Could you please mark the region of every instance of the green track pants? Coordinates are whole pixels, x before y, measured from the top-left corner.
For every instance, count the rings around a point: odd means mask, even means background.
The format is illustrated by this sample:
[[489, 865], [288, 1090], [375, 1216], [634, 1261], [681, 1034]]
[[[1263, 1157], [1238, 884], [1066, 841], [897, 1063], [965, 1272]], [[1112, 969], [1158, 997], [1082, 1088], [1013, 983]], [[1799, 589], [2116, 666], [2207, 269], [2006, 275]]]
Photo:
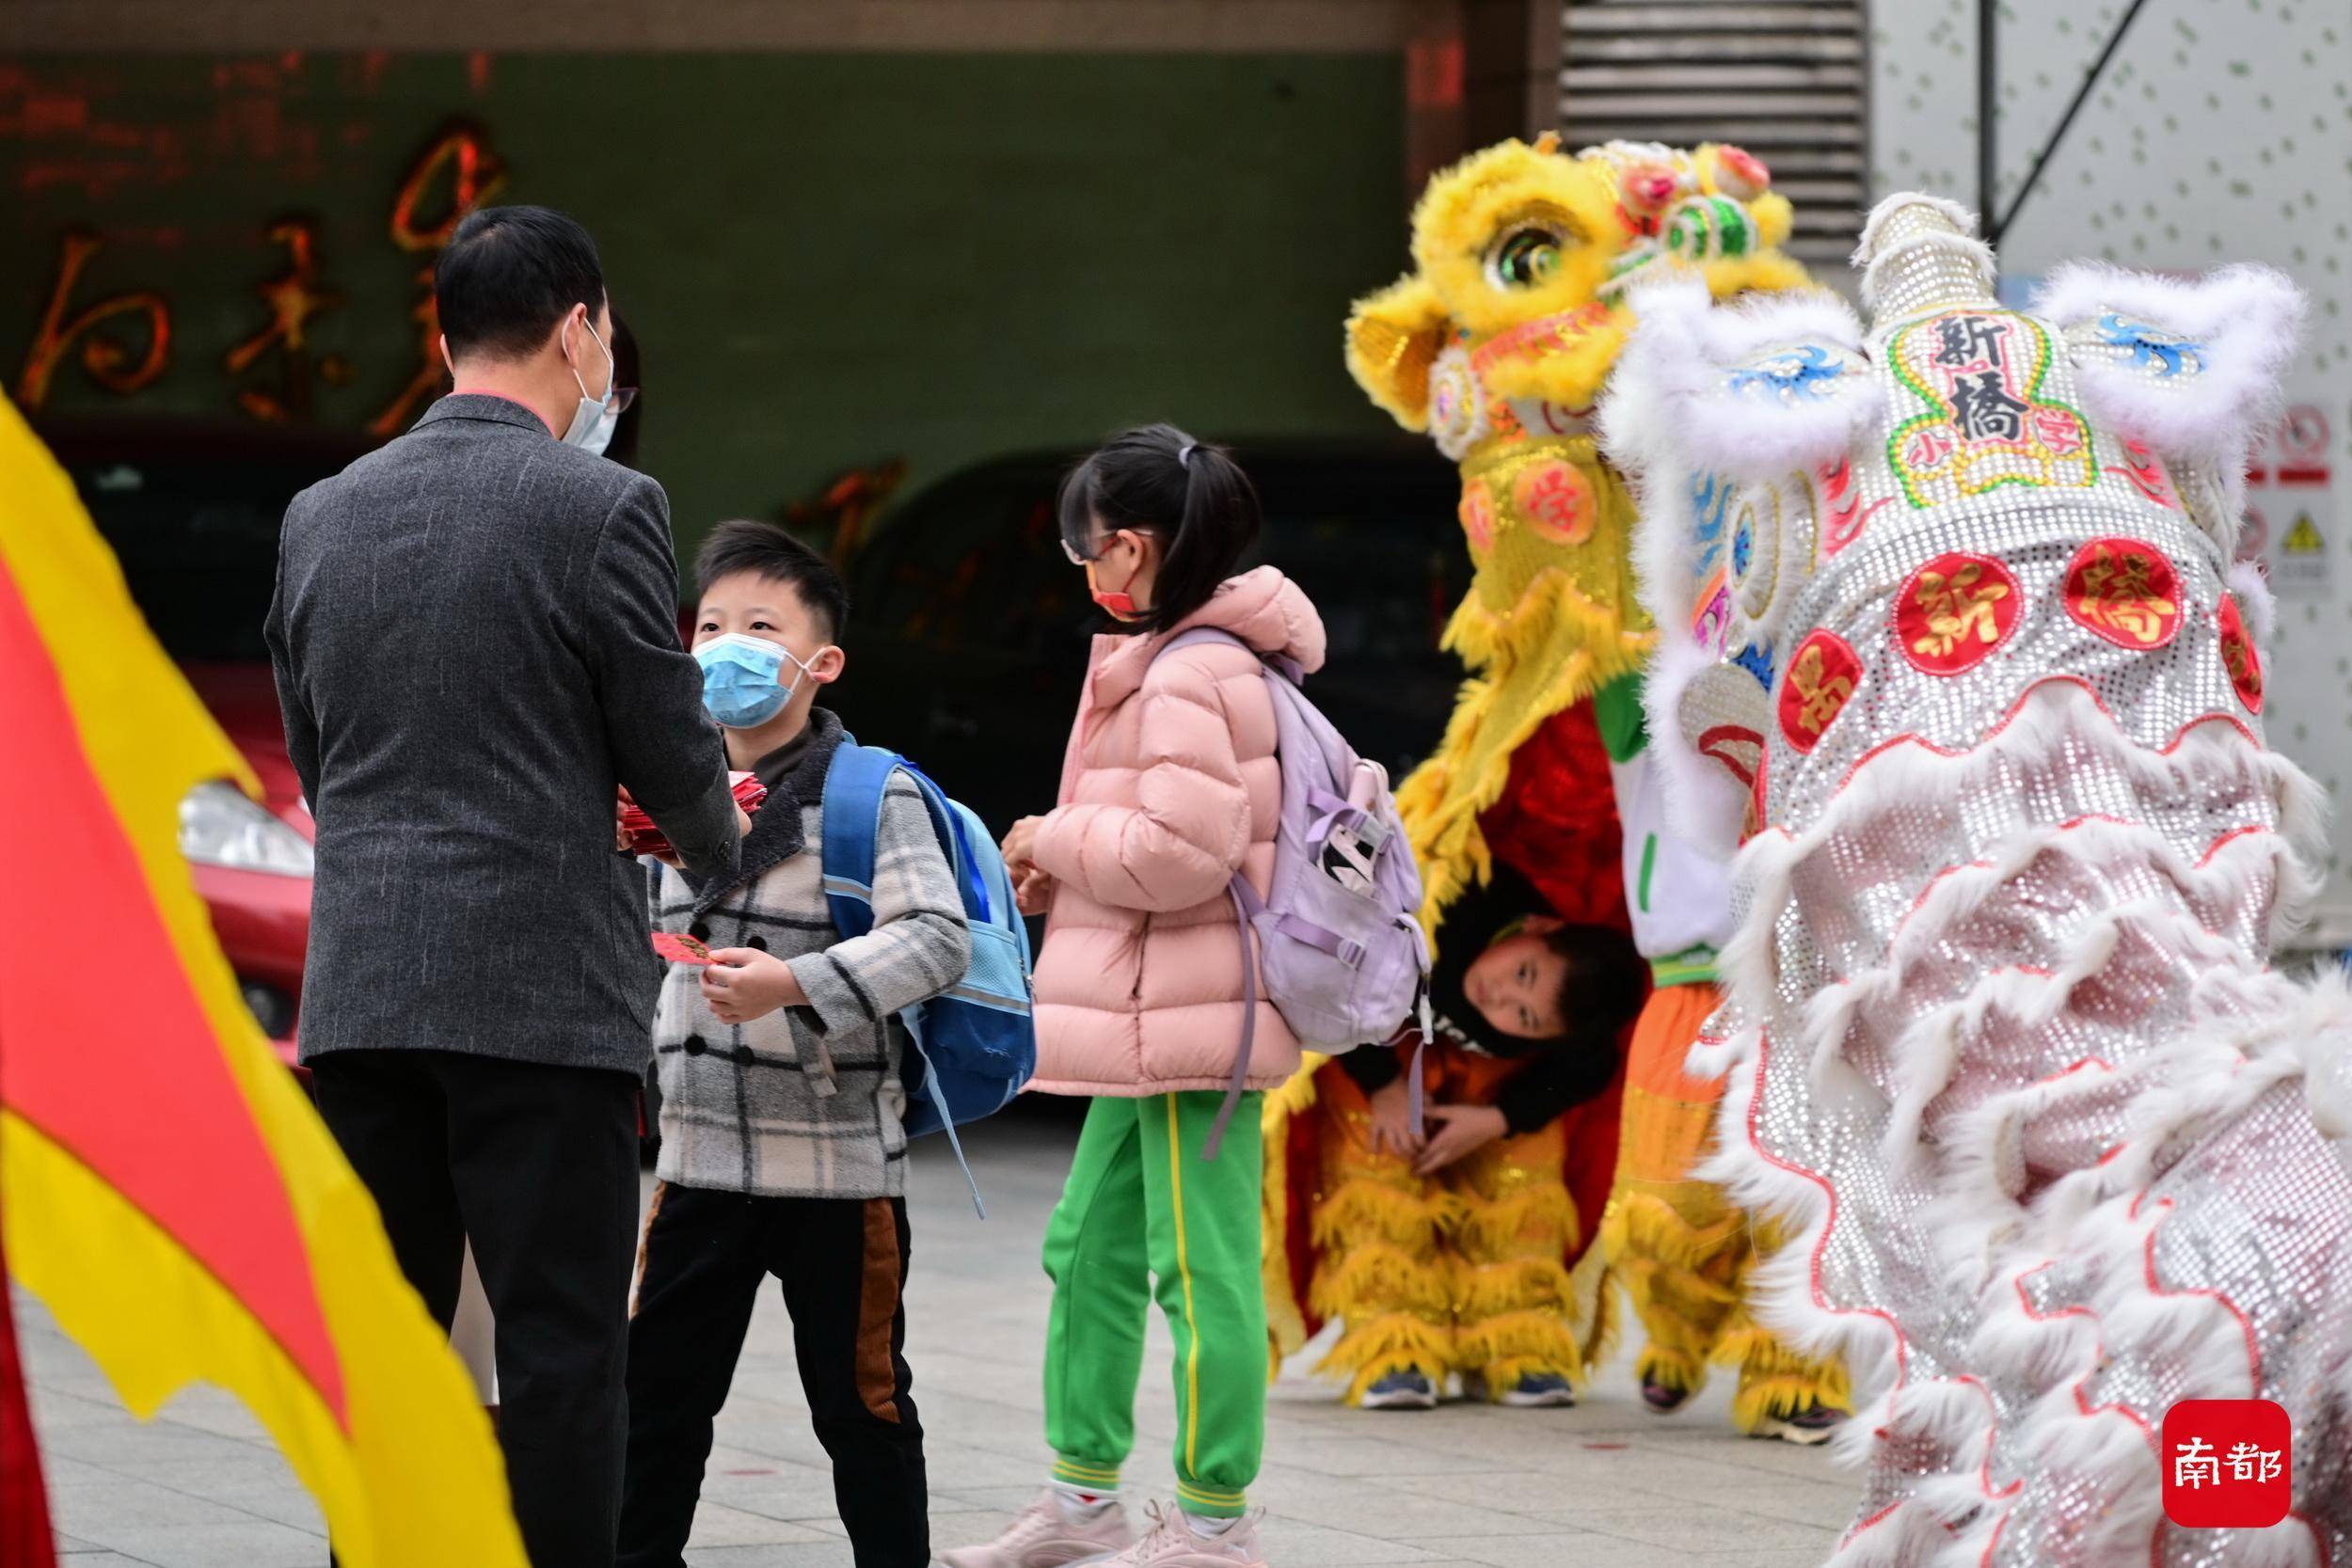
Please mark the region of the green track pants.
[[1237, 1516], [1262, 1457], [1266, 1389], [1266, 1334], [1261, 1262], [1261, 1094], [1245, 1095], [1214, 1162], [1200, 1159], [1201, 1147], [1223, 1096], [1206, 1091], [1092, 1101], [1066, 1188], [1048, 1225], [1043, 1263], [1054, 1283], [1045, 1373], [1047, 1439], [1057, 1456], [1055, 1479], [1081, 1488], [1112, 1489], [1135, 1443], [1134, 1410], [1152, 1288], [1173, 1334], [1178, 1503], [1196, 1516]]

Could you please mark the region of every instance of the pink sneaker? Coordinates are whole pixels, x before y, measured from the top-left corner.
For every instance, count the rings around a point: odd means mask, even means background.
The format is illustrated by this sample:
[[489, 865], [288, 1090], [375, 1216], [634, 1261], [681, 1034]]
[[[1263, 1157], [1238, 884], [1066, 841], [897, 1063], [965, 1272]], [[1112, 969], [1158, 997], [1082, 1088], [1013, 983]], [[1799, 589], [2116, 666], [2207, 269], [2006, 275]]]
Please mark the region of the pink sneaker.
[[1216, 1535], [1199, 1534], [1179, 1509], [1163, 1510], [1155, 1501], [1147, 1507], [1153, 1525], [1141, 1541], [1118, 1555], [1104, 1559], [1098, 1568], [1267, 1568], [1257, 1541], [1255, 1516], [1235, 1519], [1228, 1528]]
[[943, 1552], [940, 1560], [949, 1568], [1057, 1568], [1104, 1558], [1128, 1546], [1133, 1537], [1122, 1508], [1115, 1502], [1086, 1518], [1073, 1519], [1064, 1508], [1057, 1489], [1048, 1487], [992, 1543]]

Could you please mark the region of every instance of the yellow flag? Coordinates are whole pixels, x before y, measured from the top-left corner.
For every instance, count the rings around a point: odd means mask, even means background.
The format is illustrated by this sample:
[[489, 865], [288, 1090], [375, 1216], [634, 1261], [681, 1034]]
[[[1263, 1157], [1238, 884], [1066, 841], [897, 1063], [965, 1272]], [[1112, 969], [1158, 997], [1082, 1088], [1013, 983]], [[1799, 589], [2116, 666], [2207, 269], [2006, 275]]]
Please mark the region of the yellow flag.
[[177, 844], [178, 806], [199, 782], [224, 779], [253, 788], [247, 768], [147, 629], [116, 563], [60, 469], [9, 405], [0, 407], [0, 831], [39, 847], [42, 870], [0, 884], [0, 1225], [12, 1272], [99, 1364], [134, 1412], [150, 1417], [178, 1388], [199, 1380], [224, 1386], [252, 1408], [320, 1505], [347, 1568], [526, 1568], [495, 1441], [467, 1374], [398, 1269], [371, 1199], [246, 1009]]

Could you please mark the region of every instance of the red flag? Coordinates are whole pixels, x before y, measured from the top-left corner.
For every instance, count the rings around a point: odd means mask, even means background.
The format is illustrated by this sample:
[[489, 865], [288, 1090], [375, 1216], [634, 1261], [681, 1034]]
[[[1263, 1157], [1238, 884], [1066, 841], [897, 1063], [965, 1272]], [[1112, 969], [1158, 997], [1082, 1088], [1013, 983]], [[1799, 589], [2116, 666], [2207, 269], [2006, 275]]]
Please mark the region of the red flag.
[[4, 1249], [0, 1249], [0, 1568], [55, 1568], [54, 1544], [40, 1469], [24, 1385], [14, 1331]]

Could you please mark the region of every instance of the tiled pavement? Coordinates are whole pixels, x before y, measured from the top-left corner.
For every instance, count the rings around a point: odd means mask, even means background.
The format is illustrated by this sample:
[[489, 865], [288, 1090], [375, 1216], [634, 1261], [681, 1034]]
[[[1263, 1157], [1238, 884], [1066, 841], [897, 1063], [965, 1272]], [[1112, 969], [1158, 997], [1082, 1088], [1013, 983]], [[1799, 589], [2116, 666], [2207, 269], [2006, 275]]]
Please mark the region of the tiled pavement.
[[[1817, 1452], [1734, 1437], [1723, 1421], [1726, 1394], [1720, 1383], [1691, 1410], [1662, 1421], [1641, 1412], [1622, 1366], [1575, 1412], [1518, 1412], [1454, 1404], [1431, 1413], [1365, 1414], [1340, 1408], [1300, 1362], [1274, 1388], [1265, 1467], [1253, 1497], [1269, 1511], [1264, 1533], [1275, 1568], [1405, 1563], [1500, 1568], [1814, 1568], [1850, 1515], [1853, 1487]], [[928, 1139], [917, 1166], [910, 1354], [928, 1433], [934, 1539], [946, 1545], [993, 1534], [1038, 1486], [1047, 1458], [1040, 1432], [1039, 1357], [1047, 1291], [1035, 1254], [1074, 1129], [1066, 1119], [1033, 1113], [998, 1118], [967, 1140], [993, 1217], [978, 1223], [942, 1146]], [[65, 1568], [309, 1568], [327, 1560], [320, 1518], [257, 1424], [224, 1394], [193, 1389], [146, 1425], [125, 1415], [98, 1372], [55, 1331], [39, 1307], [20, 1297], [18, 1307]], [[761, 1306], [724, 1415], [689, 1560], [696, 1568], [846, 1568], [851, 1561], [793, 1373], [787, 1320], [772, 1291]], [[1165, 1329], [1154, 1322], [1130, 1495], [1172, 1489], [1167, 1447], [1173, 1425]]]

